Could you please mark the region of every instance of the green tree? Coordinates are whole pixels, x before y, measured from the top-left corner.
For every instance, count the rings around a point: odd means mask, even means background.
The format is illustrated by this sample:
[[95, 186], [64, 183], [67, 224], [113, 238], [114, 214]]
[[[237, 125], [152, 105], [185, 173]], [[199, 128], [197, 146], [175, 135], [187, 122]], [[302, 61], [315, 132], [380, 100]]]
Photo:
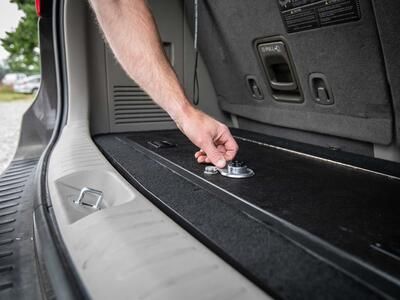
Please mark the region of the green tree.
[[2, 80], [6, 73], [7, 74], [8, 72], [8, 68], [4, 65], [0, 63], [0, 80]]
[[3, 47], [9, 54], [6, 62], [11, 72], [39, 73], [39, 51], [38, 44], [37, 21], [37, 17], [35, 7], [35, 0], [10, 0], [10, 2], [17, 4], [19, 10], [21, 10], [25, 14], [21, 19], [16, 29], [12, 32], [7, 32], [5, 38], [1, 39], [1, 43]]

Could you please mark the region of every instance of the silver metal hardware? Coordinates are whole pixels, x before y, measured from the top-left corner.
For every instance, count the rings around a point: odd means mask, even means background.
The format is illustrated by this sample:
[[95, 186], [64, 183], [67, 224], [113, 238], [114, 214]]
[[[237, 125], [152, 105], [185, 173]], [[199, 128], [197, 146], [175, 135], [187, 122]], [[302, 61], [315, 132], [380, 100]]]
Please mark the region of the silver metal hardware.
[[209, 175], [213, 175], [218, 173], [218, 168], [214, 166], [206, 166], [204, 172], [204, 174]]
[[[88, 206], [94, 209], [100, 210], [101, 209], [100, 206], [103, 199], [103, 192], [91, 188], [85, 187], [84, 187], [81, 191], [79, 196], [78, 199], [73, 201], [73, 203], [84, 206]], [[86, 202], [84, 200], [87, 195], [91, 195], [97, 197], [94, 206], [92, 203]]]
[[223, 169], [219, 169], [220, 174], [227, 177], [234, 178], [247, 178], [252, 176], [255, 174], [253, 170], [247, 167], [247, 166], [244, 162], [238, 161], [233, 161], [229, 163], [228, 163], [227, 167]]
[[227, 167], [223, 169], [218, 169], [217, 167], [213, 166], [206, 166], [204, 172], [204, 174], [209, 175], [213, 175], [218, 173], [218, 172], [223, 176], [233, 178], [247, 178], [255, 175], [254, 171], [252, 169], [248, 168], [246, 164], [244, 162], [238, 161], [233, 161], [229, 163], [228, 163]]

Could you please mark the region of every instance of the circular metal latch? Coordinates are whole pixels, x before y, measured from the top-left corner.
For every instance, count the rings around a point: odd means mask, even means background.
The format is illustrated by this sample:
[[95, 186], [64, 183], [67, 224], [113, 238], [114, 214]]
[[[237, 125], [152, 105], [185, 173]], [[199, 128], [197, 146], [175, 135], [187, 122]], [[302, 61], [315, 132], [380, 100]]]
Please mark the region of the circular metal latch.
[[256, 174], [254, 172], [252, 169], [248, 168], [245, 162], [239, 161], [233, 161], [229, 163], [228, 163], [227, 167], [223, 169], [219, 169], [214, 166], [206, 166], [205, 169], [204, 174], [210, 175], [217, 174], [218, 172], [223, 176], [231, 178], [247, 178], [252, 176]]
[[247, 166], [244, 162], [240, 161], [231, 161], [227, 166], [227, 168], [219, 170], [220, 174], [227, 177], [234, 178], [247, 178], [252, 176], [255, 174], [253, 170], [247, 167]]

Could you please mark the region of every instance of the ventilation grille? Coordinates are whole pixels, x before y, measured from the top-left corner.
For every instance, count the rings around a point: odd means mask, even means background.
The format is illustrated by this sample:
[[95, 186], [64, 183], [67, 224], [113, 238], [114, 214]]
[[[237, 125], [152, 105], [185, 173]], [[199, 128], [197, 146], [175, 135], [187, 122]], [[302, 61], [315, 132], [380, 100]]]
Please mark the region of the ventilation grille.
[[114, 121], [116, 125], [140, 124], [147, 123], [151, 123], [168, 122], [172, 121], [168, 114], [157, 105], [152, 100], [139, 86], [132, 85], [128, 86], [116, 85], [113, 88], [113, 109]]

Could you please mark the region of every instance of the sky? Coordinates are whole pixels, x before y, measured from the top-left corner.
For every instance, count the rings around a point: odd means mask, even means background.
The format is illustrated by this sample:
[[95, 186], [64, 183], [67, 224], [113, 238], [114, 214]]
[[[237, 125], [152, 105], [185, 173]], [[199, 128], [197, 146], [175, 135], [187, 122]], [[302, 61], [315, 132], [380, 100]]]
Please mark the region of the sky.
[[[23, 15], [22, 11], [18, 11], [16, 4], [11, 3], [7, 0], [0, 0], [0, 38], [6, 37], [5, 36], [5, 32], [14, 29], [18, 24], [19, 20]], [[6, 51], [0, 46], [0, 61], [3, 61], [8, 55]]]

